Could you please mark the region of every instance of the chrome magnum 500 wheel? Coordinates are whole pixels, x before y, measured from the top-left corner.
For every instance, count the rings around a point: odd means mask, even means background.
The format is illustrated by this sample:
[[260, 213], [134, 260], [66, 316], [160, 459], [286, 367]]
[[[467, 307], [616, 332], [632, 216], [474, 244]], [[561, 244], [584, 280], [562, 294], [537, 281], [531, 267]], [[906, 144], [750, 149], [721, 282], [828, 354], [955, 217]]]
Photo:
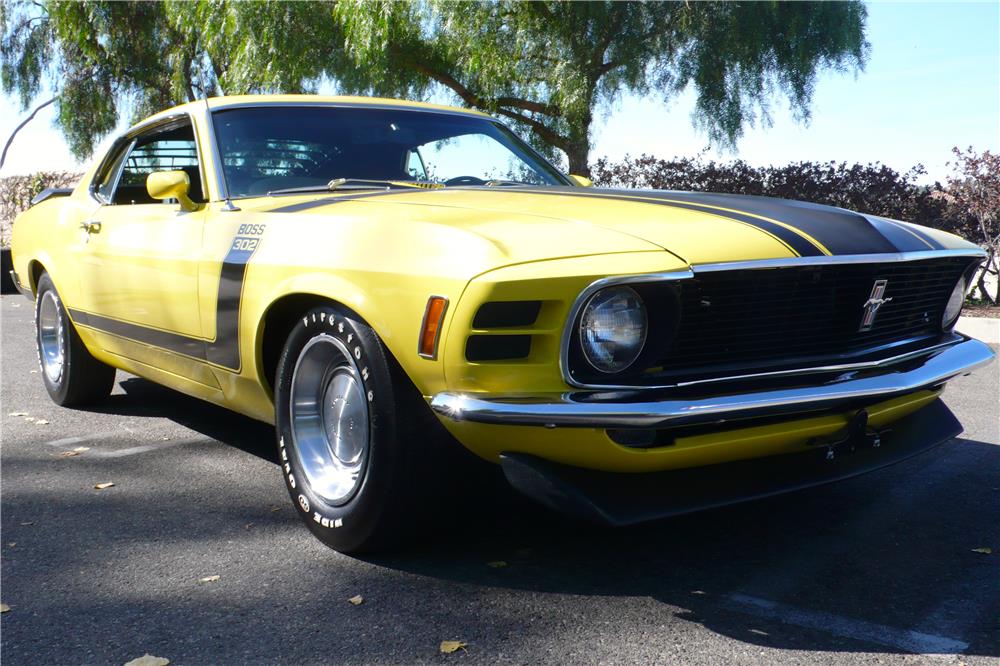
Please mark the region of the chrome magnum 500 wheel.
[[294, 452], [310, 487], [322, 500], [334, 506], [342, 505], [354, 496], [362, 476], [369, 452], [369, 411], [366, 393], [362, 384], [361, 370], [348, 347], [340, 338], [321, 332], [309, 340], [299, 354], [293, 370], [290, 391], [289, 418]]
[[35, 310], [36, 339], [39, 362], [43, 381], [51, 399], [59, 405], [68, 406], [92, 404], [106, 398], [113, 388], [116, 373], [115, 369], [95, 359], [87, 350], [69, 319], [61, 300], [49, 276], [45, 272], [38, 281]]
[[295, 507], [314, 535], [330, 547], [343, 552], [367, 551], [392, 544], [409, 534], [429, 512], [425, 501], [441, 489], [422, 470], [433, 465], [436, 473], [445, 467], [443, 457], [437, 453], [441, 427], [371, 328], [352, 312], [330, 305], [304, 312], [290, 333], [278, 362], [275, 385], [276, 433], [282, 474]]

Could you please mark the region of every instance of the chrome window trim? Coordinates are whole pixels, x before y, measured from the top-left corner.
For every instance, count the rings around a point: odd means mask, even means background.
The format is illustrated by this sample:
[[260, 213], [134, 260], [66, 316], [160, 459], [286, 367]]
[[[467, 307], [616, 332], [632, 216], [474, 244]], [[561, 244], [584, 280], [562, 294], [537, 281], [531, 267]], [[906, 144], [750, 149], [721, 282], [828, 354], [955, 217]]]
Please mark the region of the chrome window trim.
[[[237, 109], [253, 108], [302, 107], [318, 108], [322, 107], [343, 108], [360, 108], [377, 110], [402, 111], [448, 115], [480, 119], [501, 126], [513, 135], [531, 155], [544, 164], [549, 166], [563, 181], [562, 186], [569, 186], [573, 184], [563, 172], [503, 122], [490, 115], [472, 111], [415, 107], [405, 105], [356, 103], [331, 101], [259, 102], [248, 101], [207, 106], [207, 121], [216, 169], [216, 183], [222, 200], [228, 201], [257, 198], [263, 195], [231, 197], [229, 193], [228, 184], [225, 179], [223, 164], [213, 117], [214, 113]], [[544, 187], [552, 185], [540, 185]]]
[[895, 263], [937, 258], [956, 257], [964, 257], [985, 259], [986, 252], [978, 248], [964, 249], [923, 250], [910, 252], [875, 254], [841, 255], [810, 257], [797, 257], [699, 264], [692, 264], [691, 269], [695, 274], [733, 270], [748, 270], [795, 267], [817, 265], [829, 265], [879, 263]]
[[202, 193], [209, 202], [211, 198], [206, 196], [205, 158], [198, 135], [195, 119], [191, 113], [185, 111], [156, 118], [150, 119], [133, 126], [121, 134], [112, 144], [111, 148], [107, 151], [88, 188], [88, 192], [92, 198], [103, 206], [116, 204], [104, 201], [96, 192], [99, 178], [108, 159], [114, 154], [117, 147], [126, 142], [130, 142], [125, 154], [125, 158], [118, 167], [112, 192], [116, 192], [129, 155], [134, 148], [138, 137], [150, 130], [160, 130], [175, 125], [180, 126], [186, 121], [191, 127], [194, 140], [202, 183]]
[[228, 103], [224, 101], [210, 105], [208, 109], [211, 113], [240, 108], [267, 107], [329, 107], [352, 108], [367, 108], [379, 110], [400, 110], [454, 115], [479, 118], [497, 122], [492, 116], [469, 110], [428, 108], [403, 104], [371, 103], [341, 101], [303, 100], [301, 101], [245, 101]]
[[[205, 124], [207, 131], [210, 151], [213, 162], [213, 171], [215, 175], [215, 187], [217, 198], [213, 200], [230, 202], [228, 183], [225, 178], [224, 167], [218, 141], [213, 112], [206, 99], [204, 114]], [[231, 211], [239, 209], [230, 204], [221, 210]], [[221, 108], [231, 108], [227, 106]]]
[[112, 194], [116, 191], [128, 156], [134, 147], [136, 139], [123, 136], [114, 141], [102, 160], [100, 166], [96, 172], [93, 179], [88, 188], [89, 195], [102, 206], [113, 205], [110, 201], [105, 201], [103, 197], [98, 193], [99, 187], [99, 179], [108, 160], [113, 158], [119, 146], [128, 144], [123, 153], [123, 158], [116, 168], [116, 172], [112, 177], [113, 183], [111, 189]]
[[[751, 270], [823, 265], [882, 263], [895, 263], [937, 258], [958, 257], [985, 260], [986, 252], [978, 248], [950, 249], [878, 254], [841, 255], [814, 257], [796, 257], [701, 264], [692, 264], [689, 270], [666, 273], [611, 277], [597, 280], [584, 289], [574, 302], [564, 326], [559, 361], [562, 378], [570, 387], [584, 389], [631, 390], [652, 390], [692, 385], [704, 382], [720, 382], [728, 380], [772, 376], [772, 373], [759, 373], [691, 382], [646, 386], [584, 383], [574, 380], [569, 371], [569, 344], [576, 319], [588, 297], [598, 290], [611, 285], [686, 279], [695, 277], [700, 273], [707, 273], [732, 270]], [[802, 374], [827, 371], [820, 368], [865, 369], [865, 364], [847, 364], [817, 368], [805, 368], [781, 372], [785, 374]], [[924, 349], [905, 356], [911, 358], [946, 345], [940, 345]], [[885, 362], [900, 362], [904, 358], [894, 358]], [[897, 342], [901, 345], [914, 340], [910, 339]], [[871, 351], [877, 351], [881, 347], [873, 347]]]

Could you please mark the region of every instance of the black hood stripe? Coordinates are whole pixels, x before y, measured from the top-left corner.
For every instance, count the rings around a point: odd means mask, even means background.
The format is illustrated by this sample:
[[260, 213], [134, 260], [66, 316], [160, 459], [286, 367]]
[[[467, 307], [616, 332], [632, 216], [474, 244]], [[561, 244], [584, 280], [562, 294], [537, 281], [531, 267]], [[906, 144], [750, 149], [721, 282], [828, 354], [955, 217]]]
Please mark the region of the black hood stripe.
[[873, 216], [867, 216], [868, 221], [900, 251], [904, 252], [923, 251], [944, 249], [943, 245], [928, 235], [910, 225], [905, 225], [890, 219]]
[[693, 202], [671, 200], [660, 197], [649, 197], [644, 193], [629, 193], [625, 191], [598, 191], [592, 192], [571, 191], [577, 188], [551, 188], [526, 190], [518, 187], [519, 192], [528, 191], [534, 194], [543, 194], [597, 198], [611, 200], [644, 203], [688, 210], [714, 215], [751, 226], [770, 235], [800, 256], [823, 256], [829, 254], [822, 246], [783, 224], [754, 215], [747, 214], [724, 207]]
[[410, 192], [409, 188], [405, 190], [401, 189], [366, 191], [353, 194], [346, 194], [335, 192], [331, 192], [316, 199], [298, 203], [282, 206], [261, 212], [284, 213], [299, 212], [351, 200], [376, 197], [394, 194], [404, 194]]
[[[758, 196], [668, 191], [596, 190], [591, 193], [580, 192], [578, 188], [544, 188], [552, 193], [561, 193], [574, 196], [621, 197], [638, 201], [672, 203], [683, 202], [698, 206], [724, 208], [765, 219], [794, 229], [805, 238], [813, 240], [829, 254], [843, 255], [888, 253], [929, 248], [919, 241], [930, 239], [917, 237], [906, 228], [890, 224], [876, 225], [867, 217], [847, 210], [818, 204]], [[878, 226], [895, 228], [891, 234], [902, 247], [898, 247], [886, 234], [881, 232]], [[532, 192], [543, 190], [533, 187]]]
[[[521, 193], [598, 198], [666, 206], [713, 214], [754, 227], [774, 237], [800, 256], [875, 254], [943, 249], [941, 243], [918, 229], [883, 218], [863, 215], [840, 208], [805, 202], [757, 196], [674, 191], [583, 188], [567, 186], [545, 186], [541, 187], [474, 187], [448, 188], [489, 192]], [[322, 198], [275, 208], [269, 212], [295, 212], [335, 204], [341, 201], [407, 193], [399, 190], [379, 190]], [[447, 191], [435, 190], [427, 193]]]

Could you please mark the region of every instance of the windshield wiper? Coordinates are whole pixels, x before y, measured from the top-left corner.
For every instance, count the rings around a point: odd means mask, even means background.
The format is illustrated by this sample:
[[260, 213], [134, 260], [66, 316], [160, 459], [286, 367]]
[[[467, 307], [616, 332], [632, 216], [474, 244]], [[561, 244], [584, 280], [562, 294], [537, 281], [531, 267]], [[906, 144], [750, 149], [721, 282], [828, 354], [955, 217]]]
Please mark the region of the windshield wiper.
[[500, 187], [523, 186], [531, 186], [535, 184], [520, 181], [510, 180], [494, 179], [486, 182], [484, 186], [491, 187]]
[[396, 189], [439, 189], [445, 187], [443, 184], [430, 181], [416, 180], [411, 181], [405, 180], [341, 178], [331, 179], [326, 185], [319, 185], [271, 190], [266, 194], [270, 195], [347, 190]]

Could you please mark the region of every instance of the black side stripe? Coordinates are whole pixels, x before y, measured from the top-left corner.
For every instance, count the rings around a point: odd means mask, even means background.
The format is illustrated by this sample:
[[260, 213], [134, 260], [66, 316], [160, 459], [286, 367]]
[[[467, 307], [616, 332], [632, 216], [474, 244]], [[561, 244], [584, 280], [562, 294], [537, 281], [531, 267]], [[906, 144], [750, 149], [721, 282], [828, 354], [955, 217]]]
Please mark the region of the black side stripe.
[[222, 263], [216, 310], [216, 334], [214, 339], [209, 340], [119, 320], [96, 314], [69, 308], [69, 315], [75, 323], [147, 345], [207, 362], [238, 373], [241, 368], [239, 329], [240, 304], [248, 263], [259, 245], [260, 238], [253, 236], [237, 236]]

